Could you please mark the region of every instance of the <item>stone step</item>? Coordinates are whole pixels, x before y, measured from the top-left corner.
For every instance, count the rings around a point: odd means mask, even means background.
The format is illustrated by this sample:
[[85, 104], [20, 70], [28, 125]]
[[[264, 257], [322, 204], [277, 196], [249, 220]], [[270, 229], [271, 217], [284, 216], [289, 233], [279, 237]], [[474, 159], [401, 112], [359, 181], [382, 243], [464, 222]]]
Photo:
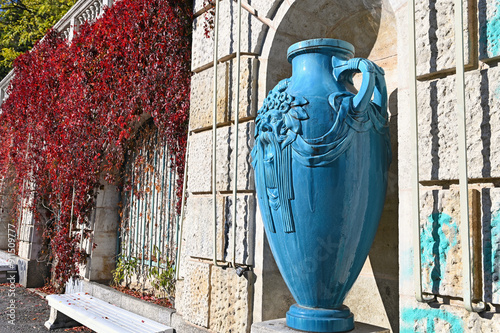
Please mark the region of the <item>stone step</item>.
[[[299, 333], [305, 331], [300, 331], [290, 328], [286, 324], [286, 318], [271, 320], [263, 322], [256, 323], [252, 324], [251, 333]], [[355, 322], [355, 328], [348, 333], [390, 333], [390, 329], [375, 326], [371, 325], [365, 323]]]

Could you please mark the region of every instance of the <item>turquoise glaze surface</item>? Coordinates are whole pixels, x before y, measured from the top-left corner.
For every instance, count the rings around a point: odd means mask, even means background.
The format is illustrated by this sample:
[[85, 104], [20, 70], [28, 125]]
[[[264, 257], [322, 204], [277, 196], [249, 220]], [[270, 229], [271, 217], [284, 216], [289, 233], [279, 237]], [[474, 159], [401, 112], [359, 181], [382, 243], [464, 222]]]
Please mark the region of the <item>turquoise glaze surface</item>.
[[[270, 246], [282, 275], [297, 303], [287, 312], [287, 325], [296, 329], [313, 332], [343, 332], [354, 328], [353, 314], [342, 303], [357, 277], [366, 259], [375, 235], [384, 204], [388, 169], [391, 157], [387, 109], [387, 96], [383, 70], [367, 59], [353, 58], [355, 48], [347, 42], [333, 39], [313, 39], [293, 44], [288, 51], [288, 59], [292, 64], [293, 73], [291, 78], [281, 81], [268, 95], [258, 113], [256, 121], [255, 145], [252, 154], [258, 200]], [[362, 72], [362, 84], [358, 93], [352, 93], [352, 74]]]

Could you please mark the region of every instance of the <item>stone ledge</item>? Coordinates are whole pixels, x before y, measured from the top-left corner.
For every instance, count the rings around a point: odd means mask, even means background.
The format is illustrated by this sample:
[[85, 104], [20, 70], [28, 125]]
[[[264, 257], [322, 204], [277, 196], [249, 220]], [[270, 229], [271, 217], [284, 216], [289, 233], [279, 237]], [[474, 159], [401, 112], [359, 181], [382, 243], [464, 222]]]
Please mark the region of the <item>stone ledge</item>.
[[[286, 326], [286, 321], [285, 317], [280, 319], [272, 320], [253, 324], [251, 329], [251, 333], [271, 333], [275, 332], [292, 333], [305, 332], [292, 329]], [[355, 322], [355, 329], [348, 332], [355, 333], [390, 333], [389, 329], [358, 322]]]

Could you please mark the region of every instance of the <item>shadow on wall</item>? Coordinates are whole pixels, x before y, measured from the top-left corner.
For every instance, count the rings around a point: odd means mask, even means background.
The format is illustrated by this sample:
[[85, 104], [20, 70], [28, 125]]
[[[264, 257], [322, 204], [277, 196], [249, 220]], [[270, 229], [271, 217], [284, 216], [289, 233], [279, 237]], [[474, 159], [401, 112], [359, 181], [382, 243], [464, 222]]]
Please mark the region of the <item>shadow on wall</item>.
[[500, 304], [500, 264], [498, 260], [500, 253], [500, 204], [497, 189], [484, 188], [481, 194], [482, 216], [482, 230], [483, 242], [482, 246], [483, 252], [483, 293], [484, 301], [496, 304]]
[[389, 96], [389, 111], [391, 115], [389, 126], [390, 126], [392, 157], [392, 162], [389, 170], [388, 185], [385, 207], [381, 218], [379, 227], [372, 246], [369, 256], [370, 262], [381, 299], [393, 332], [399, 332], [399, 289], [398, 236], [399, 231], [398, 226], [399, 205], [398, 198], [398, 135], [398, 121], [397, 117], [398, 111], [398, 101], [397, 97], [398, 91], [396, 88]]

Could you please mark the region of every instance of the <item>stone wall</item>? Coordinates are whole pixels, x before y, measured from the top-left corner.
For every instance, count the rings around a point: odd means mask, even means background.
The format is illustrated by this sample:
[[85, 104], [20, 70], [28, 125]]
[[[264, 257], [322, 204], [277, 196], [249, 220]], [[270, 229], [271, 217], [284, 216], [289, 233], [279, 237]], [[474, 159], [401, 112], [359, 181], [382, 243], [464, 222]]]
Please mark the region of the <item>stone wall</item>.
[[[500, 53], [497, 47], [500, 32], [498, 16], [498, 2], [489, 0], [476, 2], [464, 1], [465, 91], [468, 168], [469, 176], [469, 217], [473, 266], [471, 289], [473, 299], [488, 302], [487, 312], [480, 314], [465, 311], [462, 299], [464, 294], [463, 263], [460, 214], [458, 136], [455, 78], [455, 50], [452, 5], [450, 1], [439, 0], [430, 2], [416, 1], [417, 37], [417, 88], [420, 195], [420, 249], [416, 250], [412, 242], [413, 219], [411, 171], [413, 147], [409, 139], [410, 117], [407, 67], [409, 56], [408, 49], [401, 48], [400, 54], [408, 56], [400, 57], [400, 84], [399, 161], [399, 210], [400, 234], [399, 239], [401, 332], [408, 332], [464, 332], [498, 332], [498, 303], [500, 299], [500, 290], [498, 282], [500, 243], [497, 227], [500, 205], [498, 174], [500, 163], [499, 137], [500, 111], [499, 104], [500, 90], [497, 60]], [[422, 261], [421, 271], [423, 291], [437, 296], [437, 301], [430, 304], [418, 303], [414, 296], [413, 274], [418, 267], [414, 267], [413, 257], [420, 250]], [[408, 45], [411, 41], [407, 35], [398, 37], [398, 45]]]

